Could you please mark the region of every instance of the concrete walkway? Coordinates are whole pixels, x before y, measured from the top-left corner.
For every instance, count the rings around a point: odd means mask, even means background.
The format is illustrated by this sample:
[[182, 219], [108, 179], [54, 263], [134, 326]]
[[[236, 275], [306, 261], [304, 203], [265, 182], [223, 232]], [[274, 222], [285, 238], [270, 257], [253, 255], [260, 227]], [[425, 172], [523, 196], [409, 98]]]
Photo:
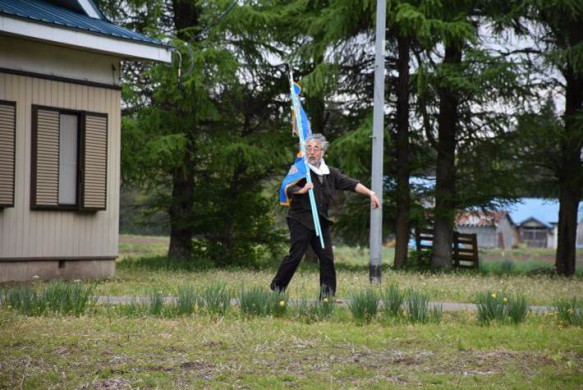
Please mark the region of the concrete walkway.
[[[134, 302], [145, 303], [149, 301], [149, 297], [105, 296], [97, 296], [97, 304], [110, 304], [114, 305], [123, 304], [128, 304]], [[442, 302], [430, 302], [429, 305], [430, 308], [441, 305], [443, 312], [468, 311], [472, 312], [477, 311], [477, 305], [470, 303]], [[552, 309], [546, 306], [529, 306], [530, 310], [537, 313], [543, 313], [550, 312]], [[336, 303], [341, 306], [346, 306], [349, 304], [349, 300], [345, 299], [337, 299]], [[164, 303], [175, 303], [177, 299], [173, 297], [164, 297]], [[231, 300], [231, 305], [237, 305], [239, 301], [235, 298]], [[297, 304], [299, 300], [294, 300], [290, 299], [289, 302], [293, 305]]]

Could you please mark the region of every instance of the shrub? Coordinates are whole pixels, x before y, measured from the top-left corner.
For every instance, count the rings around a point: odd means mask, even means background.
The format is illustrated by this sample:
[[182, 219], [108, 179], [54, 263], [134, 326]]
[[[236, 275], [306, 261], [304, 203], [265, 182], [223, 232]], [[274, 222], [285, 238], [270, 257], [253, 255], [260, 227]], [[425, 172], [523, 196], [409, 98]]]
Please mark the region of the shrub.
[[35, 316], [42, 315], [45, 310], [45, 305], [39, 303], [37, 295], [30, 287], [21, 286], [19, 287], [15, 287], [4, 291], [4, 295], [3, 304], [17, 311], [22, 314], [30, 316]]
[[421, 293], [411, 289], [409, 289], [405, 295], [405, 305], [407, 309], [407, 316], [408, 320], [414, 323], [427, 323], [430, 319], [434, 317], [437, 319], [441, 316], [441, 307], [439, 307], [432, 312], [429, 309], [429, 294], [425, 293]]
[[564, 325], [568, 325], [583, 326], [583, 300], [580, 300], [574, 297], [575, 298], [558, 300], [554, 305], [556, 312], [557, 312], [559, 321]]
[[6, 304], [25, 315], [41, 315], [47, 312], [63, 314], [70, 314], [79, 315], [84, 314], [89, 307], [95, 304], [97, 298], [92, 296], [94, 284], [85, 285], [81, 282], [67, 282], [56, 280], [40, 287], [30, 286], [24, 286], [12, 288], [4, 292]]
[[403, 316], [403, 305], [405, 297], [405, 294], [400, 291], [397, 285], [393, 283], [386, 289], [381, 293], [382, 311], [385, 317], [399, 317]]
[[152, 315], [162, 315], [164, 312], [164, 296], [162, 292], [156, 288], [151, 288], [148, 293], [148, 300], [145, 304], [146, 309], [146, 313]]
[[357, 323], [369, 323], [377, 315], [379, 303], [379, 298], [374, 290], [370, 289], [366, 289], [366, 290], [354, 293], [350, 295], [348, 305], [350, 312]]
[[431, 252], [427, 250], [411, 250], [409, 254], [409, 260], [403, 269], [415, 271], [431, 271]]
[[507, 304], [507, 310], [508, 316], [510, 320], [513, 324], [519, 324], [525, 320], [529, 309], [527, 304], [526, 299], [523, 295], [513, 294], [509, 296]]
[[288, 303], [288, 298], [285, 293], [271, 292], [256, 286], [249, 289], [243, 289], [240, 296], [239, 303], [240, 309], [243, 316], [254, 317], [271, 316], [280, 317], [286, 314]]
[[226, 283], [214, 283], [204, 287], [199, 293], [198, 302], [199, 311], [200, 310], [211, 316], [215, 316], [224, 317], [227, 311], [230, 307], [230, 302], [231, 296], [228, 290]]
[[486, 325], [494, 321], [501, 323], [511, 322], [517, 324], [524, 321], [528, 313], [528, 307], [525, 296], [518, 294], [512, 294], [504, 292], [483, 292], [478, 294], [476, 303], [478, 308], [478, 321]]
[[194, 287], [190, 285], [185, 286], [180, 286], [178, 289], [178, 295], [175, 309], [178, 315], [188, 315], [193, 314], [196, 306], [197, 300], [197, 293]]

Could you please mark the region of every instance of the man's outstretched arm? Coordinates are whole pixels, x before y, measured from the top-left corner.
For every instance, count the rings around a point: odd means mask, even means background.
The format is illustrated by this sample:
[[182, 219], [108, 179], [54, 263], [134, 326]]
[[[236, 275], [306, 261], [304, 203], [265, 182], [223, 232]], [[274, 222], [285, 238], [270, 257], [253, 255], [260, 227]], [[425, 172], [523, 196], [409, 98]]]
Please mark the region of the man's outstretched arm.
[[360, 183], [358, 183], [355, 188], [356, 192], [364, 195], [370, 197], [372, 208], [376, 208], [380, 207], [380, 203], [376, 193], [369, 189], [367, 187]]

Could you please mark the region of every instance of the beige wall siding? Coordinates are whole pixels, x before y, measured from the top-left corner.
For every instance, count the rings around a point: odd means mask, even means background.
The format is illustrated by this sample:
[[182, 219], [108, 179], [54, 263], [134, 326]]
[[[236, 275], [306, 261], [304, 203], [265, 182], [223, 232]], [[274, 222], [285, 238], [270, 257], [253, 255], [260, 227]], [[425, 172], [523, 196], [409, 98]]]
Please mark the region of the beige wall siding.
[[0, 68], [4, 68], [68, 78], [115, 85], [120, 85], [120, 59], [103, 54], [86, 52], [79, 56], [79, 50], [70, 48], [48, 45], [44, 43], [15, 38], [7, 39], [3, 37], [0, 43]]
[[[25, 76], [0, 73], [0, 100], [16, 101], [16, 148], [15, 197], [14, 208], [0, 209], [0, 259], [43, 258], [116, 257], [118, 252], [119, 180], [120, 174], [120, 91], [111, 89], [79, 85]], [[107, 199], [106, 210], [96, 212], [31, 210], [31, 149], [32, 109], [34, 105], [107, 114], [107, 151]]]

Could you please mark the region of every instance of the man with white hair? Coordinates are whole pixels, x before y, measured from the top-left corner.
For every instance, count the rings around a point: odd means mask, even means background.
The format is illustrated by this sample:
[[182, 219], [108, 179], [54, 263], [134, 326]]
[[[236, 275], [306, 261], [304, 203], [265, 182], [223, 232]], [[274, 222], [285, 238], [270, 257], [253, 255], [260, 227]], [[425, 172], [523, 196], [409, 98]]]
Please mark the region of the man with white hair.
[[[336, 291], [336, 276], [330, 231], [330, 227], [332, 223], [328, 217], [328, 211], [332, 197], [336, 190], [350, 191], [359, 193], [369, 197], [373, 208], [379, 208], [379, 200], [375, 193], [356, 180], [344, 175], [338, 169], [327, 166], [323, 158], [328, 145], [325, 137], [321, 134], [315, 134], [306, 140], [305, 147], [309, 167], [311, 171], [312, 183], [307, 183], [306, 178], [302, 179], [286, 188], [286, 193], [291, 203], [287, 218], [291, 239], [291, 246], [288, 254], [284, 257], [270, 286], [271, 290], [281, 292], [285, 291], [310, 244], [319, 260], [320, 270], [320, 299], [334, 295]], [[316, 234], [308, 192], [312, 187], [319, 216], [324, 245], [323, 249]]]

